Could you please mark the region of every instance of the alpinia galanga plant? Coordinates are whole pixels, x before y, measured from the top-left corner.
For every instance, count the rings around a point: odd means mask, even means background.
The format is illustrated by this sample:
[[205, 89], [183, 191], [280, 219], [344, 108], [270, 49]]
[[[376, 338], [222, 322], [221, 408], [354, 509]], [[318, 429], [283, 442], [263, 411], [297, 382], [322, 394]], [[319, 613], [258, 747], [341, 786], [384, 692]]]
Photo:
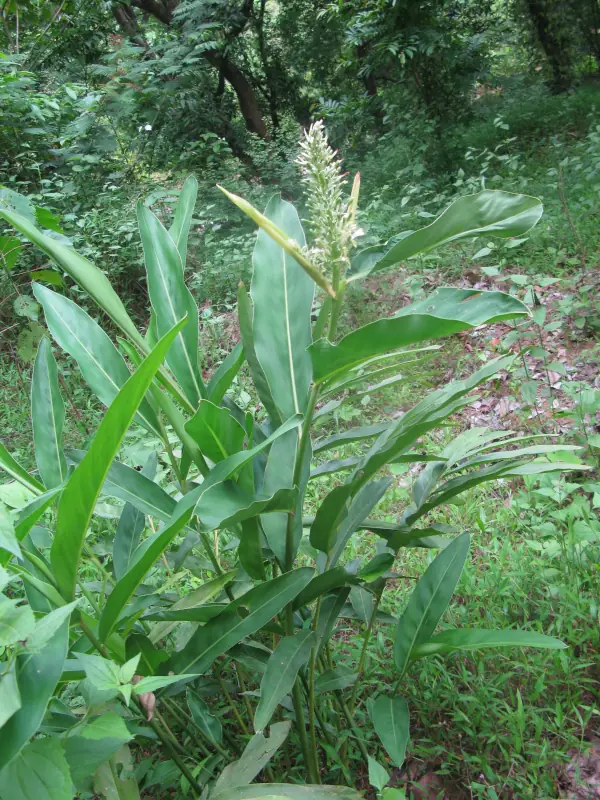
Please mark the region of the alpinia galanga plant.
[[[54, 342], [75, 359], [88, 386], [108, 408], [87, 450], [63, 452], [62, 431], [65, 413], [50, 341], [43, 339], [35, 361], [31, 397], [37, 475], [30, 475], [0, 446], [0, 465], [31, 497], [1, 536], [0, 795], [59, 800], [87, 790], [113, 797], [139, 797], [127, 744], [148, 736], [181, 771], [181, 791], [217, 800], [263, 797], [356, 797], [349, 759], [402, 765], [409, 736], [408, 709], [401, 690], [411, 664], [431, 654], [494, 646], [564, 647], [560, 641], [533, 632], [437, 629], [468, 556], [469, 536], [426, 521], [428, 514], [482, 481], [569, 468], [542, 458], [555, 444], [521, 446], [522, 438], [484, 429], [465, 430], [440, 452], [424, 453], [421, 439], [472, 400], [472, 390], [512, 364], [511, 356], [490, 361], [468, 377], [435, 390], [397, 420], [314, 439], [311, 428], [319, 410], [345, 401], [357, 387], [393, 385], [404, 365], [428, 356], [436, 339], [484, 324], [527, 317], [527, 308], [509, 294], [441, 288], [430, 297], [338, 338], [337, 322], [348, 282], [443, 243], [476, 234], [519, 236], [539, 219], [542, 205], [535, 198], [490, 191], [458, 199], [430, 226], [350, 257], [359, 182], [346, 201], [337, 163], [318, 125], [309, 134], [300, 160], [314, 214], [328, 207], [323, 219], [312, 219], [316, 239], [309, 248], [295, 207], [275, 195], [262, 215], [242, 199], [228, 195], [259, 224], [250, 294], [240, 285], [238, 309], [241, 340], [205, 385], [199, 363], [198, 312], [184, 279], [188, 234], [196, 198], [196, 179], [186, 180], [169, 231], [142, 201], [137, 207], [152, 311], [146, 335], [141, 336], [103, 272], [5, 205], [0, 216], [83, 288], [125, 336], [115, 345], [92, 318], [69, 298], [40, 284], [33, 286]], [[364, 686], [364, 657], [385, 589], [406, 547], [438, 550], [395, 623], [391, 686]], [[385, 466], [399, 462], [424, 464], [412, 488], [412, 503], [393, 524], [370, 518], [391, 482]], [[99, 560], [88, 540], [96, 503], [103, 495], [124, 501], [109, 559]], [[357, 666], [334, 662], [331, 644], [339, 617], [351, 616], [363, 627], [363, 656]], [[144, 426], [156, 451], [141, 472], [117, 460], [123, 439], [132, 424]], [[267, 417], [262, 425], [236, 405], [227, 391], [245, 362]], [[173, 574], [195, 550], [204, 556], [203, 581], [178, 598], [172, 595]], [[344, 565], [345, 545], [366, 530], [382, 538], [378, 553], [357, 568]], [[305, 515], [304, 500], [310, 480], [329, 472], [334, 485], [311, 517]], [[325, 453], [363, 443], [363, 455], [323, 461]], [[158, 453], [166, 454], [172, 472], [160, 483], [154, 481]], [[366, 704], [375, 734], [358, 727], [355, 710]], [[310, 325], [316, 285], [325, 292], [316, 324]]]

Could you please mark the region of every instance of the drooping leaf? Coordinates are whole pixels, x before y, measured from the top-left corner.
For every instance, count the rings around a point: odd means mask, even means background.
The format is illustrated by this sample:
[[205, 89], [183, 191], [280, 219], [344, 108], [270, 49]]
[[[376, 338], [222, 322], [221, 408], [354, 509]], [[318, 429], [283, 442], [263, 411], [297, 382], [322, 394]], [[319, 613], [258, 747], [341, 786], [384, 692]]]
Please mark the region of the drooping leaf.
[[11, 716], [0, 730], [0, 770], [14, 759], [38, 729], [43, 718], [49, 701], [61, 676], [67, 653], [68, 639], [68, 623], [64, 622], [62, 627], [56, 632], [40, 653], [31, 655], [27, 654], [17, 657], [16, 675], [21, 697], [27, 698], [27, 702]]
[[336, 345], [323, 338], [309, 346], [315, 381], [319, 383], [340, 374], [372, 357], [410, 344], [443, 337], [484, 324], [489, 324], [501, 320], [523, 318], [529, 315], [527, 308], [519, 300], [505, 293], [447, 288], [441, 288], [423, 301], [419, 301], [403, 308], [394, 316], [372, 322], [346, 335]]
[[212, 462], [216, 463], [242, 450], [244, 440], [246, 434], [244, 428], [238, 423], [227, 409], [216, 405], [208, 400], [201, 400], [195, 415], [185, 423], [185, 429], [201, 450], [204, 456], [208, 457]]
[[325, 596], [321, 604], [321, 608], [316, 631], [319, 651], [330, 637], [340, 614], [345, 604], [351, 587], [342, 587]]
[[52, 260], [90, 295], [94, 300], [111, 318], [120, 329], [136, 344], [144, 346], [143, 340], [121, 301], [103, 272], [97, 268], [93, 264], [70, 248], [43, 233], [21, 215], [0, 208], [0, 216], [48, 255]]
[[55, 737], [48, 737], [30, 742], [10, 764], [0, 772], [0, 799], [5, 800], [72, 800], [71, 777], [60, 739]]
[[337, 434], [320, 439], [313, 443], [313, 453], [318, 454], [328, 449], [335, 448], [357, 441], [367, 438], [371, 438], [379, 435], [389, 427], [390, 422], [384, 422], [362, 427], [355, 427]]
[[300, 631], [294, 635], [283, 637], [280, 641], [270, 657], [261, 682], [260, 699], [254, 717], [254, 727], [257, 732], [264, 730], [269, 723], [279, 703], [292, 689], [300, 669], [308, 660], [312, 649], [316, 644], [316, 636], [314, 632], [308, 631]]
[[348, 514], [348, 502], [356, 488], [354, 483], [350, 482], [333, 488], [327, 495], [318, 507], [310, 532], [310, 542], [313, 547], [327, 554], [331, 551], [336, 539], [339, 527]]
[[260, 526], [258, 517], [252, 517], [241, 522], [241, 529], [240, 542], [238, 548], [238, 556], [243, 567], [250, 577], [257, 580], [265, 580], [266, 576], [263, 558]]
[[326, 570], [322, 573], [315, 576], [306, 587], [303, 591], [298, 594], [293, 604], [294, 610], [296, 610], [302, 606], [307, 605], [322, 595], [328, 594], [334, 590], [348, 583], [357, 581], [346, 568], [342, 566]]
[[354, 684], [358, 678], [358, 674], [348, 667], [341, 665], [334, 668], [327, 670], [317, 677], [315, 684], [315, 690], [317, 694], [325, 692], [342, 690]]
[[[112, 557], [115, 576], [118, 580], [126, 573], [133, 559], [133, 555], [137, 547], [145, 525], [145, 514], [130, 503], [126, 503], [121, 513], [114, 540]], [[152, 452], [140, 474], [152, 482], [157, 470], [158, 458], [156, 452]]]
[[48, 339], [44, 337], [40, 343], [34, 365], [31, 392], [33, 434], [36, 462], [43, 482], [49, 490], [60, 485], [66, 480], [67, 467], [62, 444], [62, 436], [65, 414], [63, 401], [59, 391], [57, 367]]
[[[169, 610], [174, 613], [180, 612], [197, 608], [209, 603], [222, 592], [225, 587], [235, 579], [236, 571], [231, 571], [204, 583], [198, 588], [174, 603]], [[167, 622], [155, 626], [150, 634], [150, 640], [154, 645], [161, 639], [168, 635], [175, 625], [172, 623]]]
[[73, 599], [78, 567], [85, 537], [94, 507], [111, 465], [138, 407], [180, 328], [185, 324], [183, 320], [164, 336], [138, 369], [125, 384], [107, 411], [85, 456], [73, 473], [61, 495], [58, 512], [55, 535], [51, 550], [51, 564], [59, 587], [66, 600]]
[[470, 538], [468, 534], [462, 534], [454, 539], [431, 563], [416, 585], [409, 599], [407, 606], [400, 619], [396, 631], [394, 647], [394, 659], [396, 667], [401, 675], [404, 673], [415, 648], [429, 640], [448, 605], [460, 576], [467, 556]]
[[[176, 506], [176, 501], [157, 484], [135, 469], [117, 461], [113, 461], [109, 468], [103, 488], [104, 493], [126, 501], [145, 514], [151, 516], [155, 516], [163, 522], [168, 521], [172, 515]], [[80, 464], [88, 451], [76, 450], [68, 450], [67, 455], [68, 459], [76, 464]]]
[[[104, 405], [109, 406], [131, 375], [123, 358], [101, 327], [82, 309], [69, 299], [39, 284], [34, 284], [33, 289], [36, 297], [43, 307], [48, 327], [53, 337], [60, 347], [76, 360], [84, 379], [92, 391]], [[160, 436], [160, 427], [155, 413], [148, 400], [144, 399], [140, 405], [138, 416], [139, 422]]]
[[[263, 230], [259, 230], [253, 256], [253, 273], [251, 287], [251, 295], [254, 305], [253, 331], [255, 352], [271, 391], [274, 402], [283, 420], [306, 410], [312, 374], [311, 362], [306, 350], [312, 340], [310, 318], [314, 293], [314, 283], [289, 254]], [[264, 214], [301, 247], [305, 246], [305, 237], [297, 212], [293, 206], [276, 195], [270, 199]]]
[[347, 515], [341, 524], [330, 554], [330, 566], [335, 566], [351, 537], [368, 516], [383, 496], [393, 480], [386, 477], [368, 483], [357, 492], [349, 507]]
[[565, 649], [568, 645], [556, 638], [531, 631], [511, 630], [449, 629], [435, 635], [430, 639], [421, 643], [414, 648], [411, 658], [415, 659], [440, 653], [448, 653], [460, 650], [472, 650], [489, 648], [516, 647], [532, 647], [546, 649]]
[[233, 762], [224, 769], [216, 783], [213, 792], [213, 797], [220, 797], [224, 793], [241, 786], [246, 786], [254, 779], [273, 756], [286, 739], [291, 726], [291, 722], [279, 722], [272, 725], [270, 729], [270, 734], [268, 738], [261, 733], [255, 734], [247, 745], [239, 760]]
[[180, 256], [183, 270], [185, 268], [187, 257], [187, 250], [189, 231], [197, 197], [198, 185], [196, 178], [193, 176], [189, 176], [184, 183], [181, 189], [172, 224], [169, 233], [175, 244]]
[[372, 593], [361, 587], [356, 586], [351, 588], [350, 593], [350, 600], [357, 617], [365, 624], [369, 624], [374, 608], [374, 598]]
[[[240, 597], [224, 611], [195, 633], [182, 651], [173, 655], [170, 666], [172, 671], [178, 674], [190, 672], [203, 674], [216, 658], [243, 639], [260, 629], [285, 607], [303, 589], [313, 576], [313, 570], [308, 568], [299, 568], [255, 587]], [[246, 616], [239, 616], [236, 609], [241, 605], [248, 611]]]
[[34, 478], [23, 468], [16, 461], [8, 452], [4, 446], [0, 442], [0, 469], [2, 469], [35, 494], [42, 494], [44, 491], [44, 486]]
[[198, 310], [191, 294], [184, 281], [182, 260], [175, 243], [158, 218], [143, 202], [139, 202], [137, 208], [138, 220], [144, 252], [150, 300], [156, 316], [157, 335], [163, 336], [187, 315], [189, 321], [185, 328], [179, 330], [171, 350], [167, 356], [167, 363], [180, 384], [188, 401], [196, 408], [202, 397], [206, 397], [206, 391], [201, 378], [198, 363]]
[[202, 698], [188, 689], [187, 694], [187, 703], [192, 717], [198, 726], [209, 740], [221, 744], [223, 737], [223, 732], [220, 720], [210, 712], [210, 708]]
[[102, 642], [106, 641], [114, 626], [121, 612], [132, 595], [154, 563], [161, 555], [180, 531], [189, 521], [192, 515], [191, 509], [186, 513], [174, 518], [172, 523], [143, 542], [134, 553], [128, 569], [114, 586], [106, 602], [99, 621], [99, 635]]
[[260, 783], [226, 789], [213, 796], [213, 800], [260, 800], [260, 798], [289, 798], [289, 800], [360, 800], [361, 795], [353, 789], [344, 786], [324, 785], [279, 784]]
[[419, 230], [406, 232], [396, 244], [370, 248], [357, 254], [349, 271], [350, 280], [362, 279], [372, 272], [390, 267], [413, 256], [450, 242], [485, 234], [505, 238], [519, 236], [531, 229], [539, 220], [543, 211], [542, 203], [535, 197], [501, 191], [485, 190], [479, 193], [458, 198], [437, 218], [429, 225]]
[[376, 733], [395, 766], [401, 768], [404, 762], [409, 736], [409, 726], [410, 722], [408, 705], [402, 697], [389, 697], [385, 695], [379, 695], [369, 707], [369, 714]]

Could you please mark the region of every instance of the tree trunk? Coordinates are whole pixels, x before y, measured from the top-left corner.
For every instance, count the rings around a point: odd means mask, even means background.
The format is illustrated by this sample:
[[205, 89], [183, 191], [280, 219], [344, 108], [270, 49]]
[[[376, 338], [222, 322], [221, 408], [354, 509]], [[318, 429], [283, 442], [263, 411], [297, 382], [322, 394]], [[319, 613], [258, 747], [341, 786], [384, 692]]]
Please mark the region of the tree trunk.
[[575, 79], [575, 74], [572, 60], [570, 35], [571, 29], [568, 10], [565, 3], [560, 0], [526, 0], [526, 7], [537, 34], [538, 38], [547, 58], [553, 73], [551, 85], [554, 92], [563, 92], [572, 87]]
[[231, 85], [237, 96], [241, 112], [243, 116], [248, 130], [262, 138], [268, 138], [268, 131], [253, 87], [241, 71], [228, 57], [217, 51], [206, 51], [204, 55], [208, 62], [219, 70], [220, 75]]

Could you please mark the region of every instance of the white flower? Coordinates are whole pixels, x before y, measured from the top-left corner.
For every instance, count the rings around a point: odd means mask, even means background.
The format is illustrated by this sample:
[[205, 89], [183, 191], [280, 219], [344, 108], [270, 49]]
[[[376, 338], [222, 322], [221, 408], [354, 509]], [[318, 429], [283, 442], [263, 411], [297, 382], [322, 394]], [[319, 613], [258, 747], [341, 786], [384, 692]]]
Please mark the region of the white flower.
[[147, 131], [151, 131], [152, 129], [152, 125], [148, 124], [147, 123], [144, 127], [144, 130]]

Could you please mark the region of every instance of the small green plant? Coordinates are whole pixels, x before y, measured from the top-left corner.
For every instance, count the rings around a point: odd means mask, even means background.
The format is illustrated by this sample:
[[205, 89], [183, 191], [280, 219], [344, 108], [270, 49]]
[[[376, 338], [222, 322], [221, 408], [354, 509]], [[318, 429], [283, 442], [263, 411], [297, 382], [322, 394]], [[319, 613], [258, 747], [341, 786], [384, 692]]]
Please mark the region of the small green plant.
[[[472, 400], [471, 392], [514, 362], [512, 356], [491, 360], [467, 377], [438, 388], [398, 419], [317, 438], [312, 431], [320, 414], [339, 406], [362, 385], [391, 385], [405, 365], [430, 355], [433, 340], [496, 321], [527, 318], [523, 303], [507, 294], [447, 288], [338, 338], [337, 327], [348, 282], [450, 241], [477, 235], [519, 236], [539, 220], [541, 205], [535, 198], [488, 191], [459, 199], [426, 228], [394, 237], [391, 243], [350, 254], [359, 181], [345, 198], [336, 160], [329, 152], [320, 126], [309, 132], [302, 164], [310, 189], [313, 215], [327, 209], [327, 229], [313, 216], [314, 244], [309, 248], [295, 207], [274, 195], [263, 214], [234, 194], [228, 197], [259, 225], [250, 291], [239, 287], [238, 312], [241, 340], [206, 383], [199, 361], [198, 311], [184, 280], [189, 231], [196, 198], [196, 180], [186, 180], [169, 231], [142, 201], [137, 210], [152, 310], [145, 337], [140, 334], [103, 271], [11, 209], [0, 209], [0, 217], [41, 250], [93, 300], [123, 334], [117, 345], [78, 304], [40, 283], [33, 288], [55, 342], [75, 359], [89, 388], [108, 408], [86, 451], [63, 451], [62, 434], [65, 412], [50, 342], [41, 340], [32, 378], [32, 426], [38, 476], [31, 475], [0, 445], [0, 464], [27, 496], [12, 520], [4, 520], [1, 533], [0, 668], [0, 794], [27, 783], [27, 775], [44, 775], [49, 797], [70, 796], [71, 790], [138, 797], [128, 745], [148, 736], [181, 774], [182, 793], [225, 800], [270, 796], [357, 797], [351, 758], [361, 760], [377, 790], [385, 790], [386, 764], [402, 767], [409, 739], [409, 710], [401, 690], [415, 661], [452, 651], [511, 646], [565, 647], [560, 640], [524, 630], [438, 629], [469, 553], [469, 538], [430, 517], [471, 487], [491, 480], [566, 470], [572, 466], [544, 457], [555, 445], [522, 445], [526, 438], [486, 429], [467, 430], [439, 452], [426, 452], [420, 442]], [[438, 549], [395, 623], [392, 685], [365, 686], [364, 658], [386, 589], [409, 547]], [[396, 464], [424, 464], [412, 488], [412, 501], [393, 524], [370, 517], [390, 485], [387, 467]], [[342, 614], [363, 622], [363, 649], [356, 670], [333, 660], [330, 642]], [[263, 425], [238, 406], [228, 391], [245, 362], [267, 418]], [[118, 457], [131, 424], [146, 429], [149, 458], [140, 472]], [[380, 537], [378, 551], [360, 563], [345, 562], [346, 546], [364, 530]], [[99, 498], [124, 500], [116, 530], [103, 526]], [[332, 488], [309, 510], [307, 489], [313, 477], [330, 474]], [[314, 466], [312, 458], [350, 445], [363, 451]], [[319, 315], [311, 323], [316, 287], [322, 290]], [[180, 574], [187, 562], [193, 580], [184, 587]], [[267, 783], [251, 784], [261, 773]]]

